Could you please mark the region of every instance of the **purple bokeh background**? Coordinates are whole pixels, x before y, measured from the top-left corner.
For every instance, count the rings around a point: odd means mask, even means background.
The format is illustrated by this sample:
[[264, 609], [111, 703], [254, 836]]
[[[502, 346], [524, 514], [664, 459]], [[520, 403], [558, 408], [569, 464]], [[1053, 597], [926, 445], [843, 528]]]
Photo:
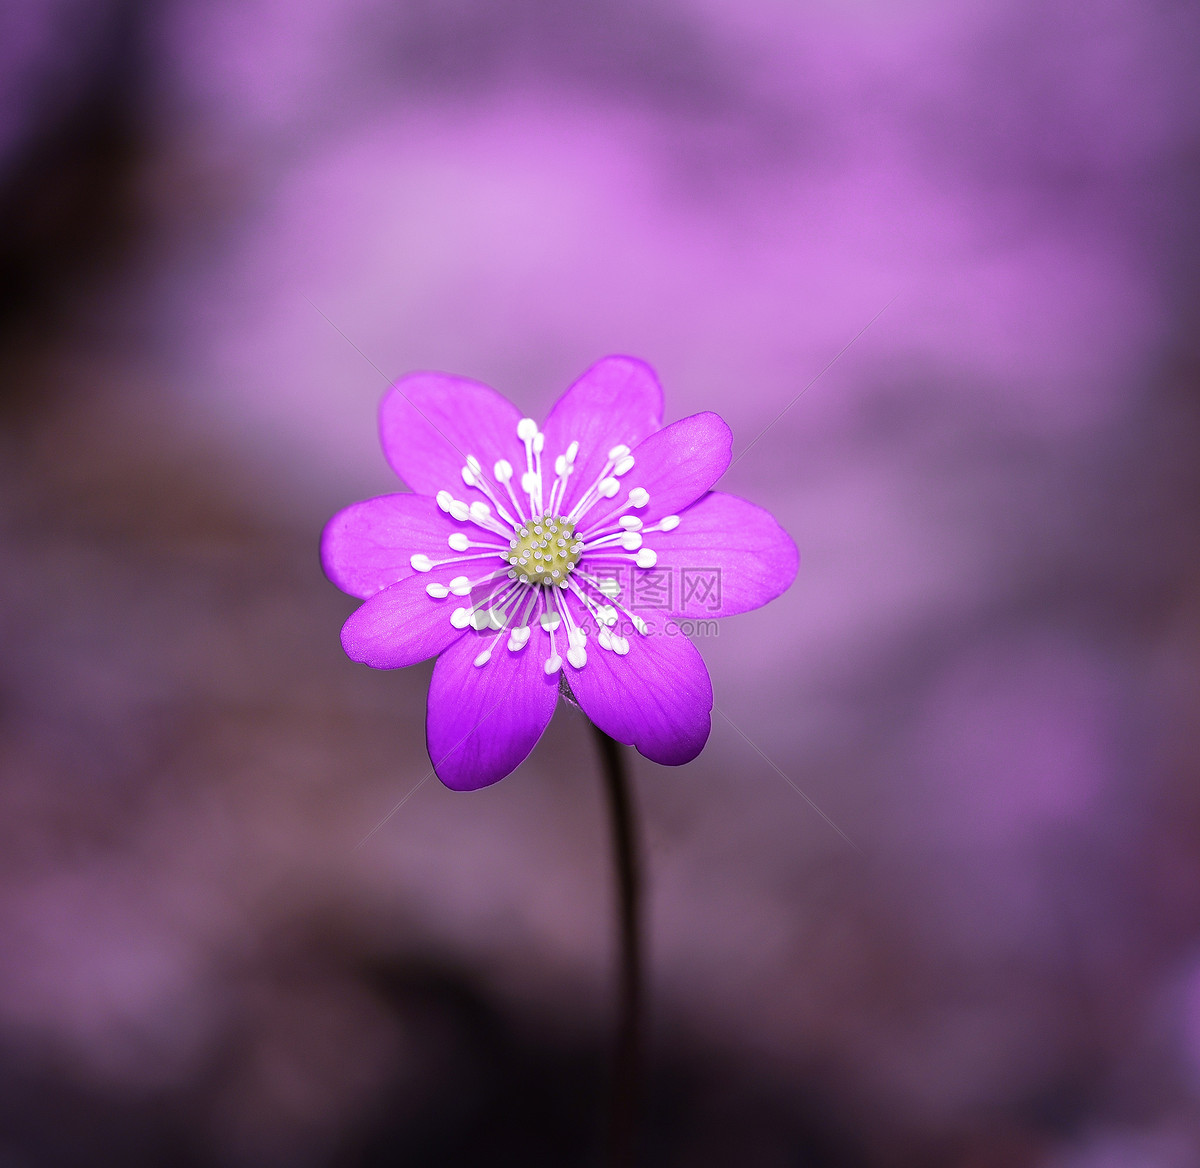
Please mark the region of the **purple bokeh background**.
[[498, 787], [463, 797], [429, 780], [422, 728], [429, 667], [375, 674], [343, 659], [336, 634], [352, 603], [321, 578], [315, 550], [324, 519], [351, 500], [395, 489], [378, 447], [374, 412], [388, 378], [431, 367], [487, 381], [536, 417], [599, 355], [635, 353], [659, 370], [670, 419], [711, 408], [735, 430], [735, 461], [721, 486], [769, 507], [801, 547], [801, 574], [788, 595], [700, 640], [717, 692], [710, 746], [687, 768], [634, 765], [649, 859], [654, 1051], [648, 1163], [1183, 1168], [1200, 1162], [1200, 545], [1197, 540], [1200, 11], [1168, 0], [780, 3], [774, 0], [232, 3], [17, 0], [0, 15], [0, 761], [0, 1163], [255, 1164], [475, 1163], [498, 1150], [524, 1164], [592, 1164], [610, 1007], [610, 880], [596, 762], [579, 712], [564, 707], [530, 760]]

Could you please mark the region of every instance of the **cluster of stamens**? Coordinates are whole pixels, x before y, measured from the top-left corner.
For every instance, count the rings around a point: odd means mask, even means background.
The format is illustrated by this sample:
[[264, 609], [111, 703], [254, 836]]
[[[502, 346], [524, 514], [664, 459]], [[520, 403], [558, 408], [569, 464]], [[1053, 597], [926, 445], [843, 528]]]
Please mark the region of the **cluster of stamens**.
[[542, 516], [523, 524], [509, 543], [509, 549], [504, 557], [512, 566], [507, 576], [524, 584], [538, 583], [565, 588], [568, 582], [568, 576], [575, 568], [584, 549], [584, 543], [576, 540], [574, 524], [568, 520], [554, 516]]
[[[447, 581], [431, 580], [425, 590], [434, 601], [475, 595], [482, 588], [481, 599], [448, 612], [452, 626], [499, 633], [508, 630], [507, 649], [515, 654], [525, 650], [536, 624], [549, 636], [549, 654], [543, 666], [548, 675], [563, 667], [557, 646], [565, 638], [566, 659], [576, 670], [586, 666], [588, 634], [572, 614], [567, 593], [596, 621], [596, 640], [602, 649], [621, 655], [629, 653], [629, 640], [615, 629], [622, 614], [640, 635], [648, 635], [646, 623], [622, 604], [615, 579], [598, 579], [579, 567], [585, 552], [603, 564], [628, 563], [645, 570], [656, 565], [656, 552], [642, 544], [645, 533], [674, 530], [681, 519], [669, 515], [648, 526], [635, 513], [649, 506], [649, 492], [639, 485], [627, 490], [625, 503], [608, 504], [622, 491], [621, 479], [635, 466], [635, 458], [626, 444], [611, 448], [601, 471], [568, 511], [566, 500], [580, 445], [573, 440], [554, 462], [555, 477], [546, 492], [548, 474], [541, 460], [546, 437], [528, 417], [517, 426], [517, 436], [525, 448], [525, 471], [521, 473], [506, 459], [497, 460], [490, 480], [477, 457], [467, 452], [461, 472], [464, 483], [484, 495], [467, 504], [446, 488], [436, 493], [437, 506], [453, 520], [472, 527], [455, 530], [446, 539], [453, 556], [436, 560], [424, 552], [413, 553], [409, 561], [416, 572], [499, 557], [503, 567], [473, 578], [465, 573]], [[495, 638], [473, 658], [477, 667], [492, 659]], [[597, 506], [602, 512], [599, 518], [587, 518]]]

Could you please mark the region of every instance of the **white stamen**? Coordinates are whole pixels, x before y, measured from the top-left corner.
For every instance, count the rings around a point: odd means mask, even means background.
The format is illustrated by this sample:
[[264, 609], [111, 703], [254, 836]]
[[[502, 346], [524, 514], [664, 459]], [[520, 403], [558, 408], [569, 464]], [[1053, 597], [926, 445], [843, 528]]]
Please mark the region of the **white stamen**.
[[574, 440], [568, 446], [565, 457], [566, 457], [568, 463], [573, 463], [578, 455], [579, 447], [579, 442]]
[[596, 611], [598, 620], [602, 626], [608, 626], [615, 625], [618, 620], [618, 614], [616, 609], [610, 605], [603, 605], [597, 607]]
[[548, 675], [556, 673], [561, 669], [562, 663], [561, 658], [555, 653], [547, 659], [544, 665], [544, 672]]
[[532, 445], [535, 453], [540, 455], [544, 449], [545, 439], [545, 434], [539, 431], [534, 436]]
[[455, 532], [448, 537], [448, 545], [453, 550], [462, 552], [467, 550], [470, 545], [470, 541], [467, 535], [462, 532]]
[[480, 500], [476, 500], [470, 504], [469, 512], [471, 519], [478, 523], [483, 523], [490, 519], [492, 514], [490, 506], [486, 503]]
[[452, 626], [458, 629], [465, 629], [471, 620], [472, 612], [470, 608], [461, 607], [454, 610], [450, 618]]
[[448, 509], [450, 516], [459, 521], [466, 521], [470, 516], [470, 510], [468, 506], [465, 502], [458, 500], [452, 500]]
[[627, 551], [636, 551], [642, 546], [643, 540], [642, 535], [636, 531], [628, 531], [620, 537], [620, 545]]
[[523, 473], [521, 479], [521, 488], [528, 494], [533, 495], [537, 486], [539, 481], [539, 477], [535, 471], [530, 470]]
[[649, 548], [643, 548], [636, 554], [635, 561], [638, 568], [647, 569], [654, 567], [657, 561], [657, 553]]
[[618, 522], [620, 526], [628, 530], [640, 530], [643, 525], [642, 520], [634, 516], [630, 516], [626, 515], [619, 518]]
[[497, 461], [494, 465], [493, 471], [495, 479], [502, 484], [506, 484], [511, 480], [513, 473], [513, 468], [511, 463], [504, 459]]
[[423, 573], [430, 571], [434, 565], [428, 556], [423, 554], [413, 554], [410, 558], [410, 564], [415, 571]]
[[[617, 608], [628, 617], [638, 632], [644, 635], [648, 633], [648, 627], [641, 617], [618, 603]], [[600, 608], [594, 602], [578, 585], [572, 584], [574, 589], [581, 602], [600, 619]], [[622, 653], [628, 653], [628, 647], [627, 643], [621, 648], [622, 639], [614, 633], [611, 637], [613, 650]], [[597, 580], [581, 572], [580, 576], [588, 585], [594, 588], [600, 588], [602, 581]]]
[[612, 635], [611, 640], [611, 647], [619, 655], [627, 655], [629, 651], [629, 642], [624, 636]]
[[461, 470], [461, 476], [465, 485], [471, 487], [475, 485], [475, 475], [470, 467], [464, 466]]
[[619, 482], [615, 478], [609, 477], [602, 480], [597, 487], [597, 491], [602, 497], [611, 498], [616, 495], [620, 488]]
[[645, 507], [649, 501], [649, 494], [644, 488], [636, 487], [629, 492], [629, 501], [631, 505], [639, 509]]
[[678, 527], [681, 521], [679, 515], [669, 515], [660, 520], [658, 526], [661, 531], [668, 532]]
[[562, 621], [557, 612], [546, 611], [541, 614], [540, 619], [541, 626], [547, 631], [550, 632], [556, 631]]
[[436, 598], [443, 598], [447, 596], [450, 590], [444, 585], [436, 582], [431, 582], [425, 586], [429, 596]]
[[532, 440], [537, 432], [537, 425], [534, 419], [526, 417], [520, 420], [517, 427], [517, 434], [519, 439], [523, 442], [528, 442]]
[[529, 641], [531, 629], [527, 624], [513, 629], [510, 634], [507, 644], [508, 649], [515, 652], [519, 651], [525, 647]]
[[461, 575], [451, 580], [449, 587], [449, 591], [458, 596], [464, 596], [469, 594], [472, 585], [470, 580], [466, 575]]
[[556, 457], [554, 465], [556, 475], [561, 476], [565, 474], [567, 467], [567, 459], [563, 454]]
[[613, 470], [613, 474], [617, 476], [622, 476], [628, 472], [634, 465], [636, 460], [631, 456], [626, 456], [617, 462]]
[[443, 489], [438, 491], [436, 495], [436, 503], [443, 512], [449, 512], [451, 504], [453, 503], [453, 497], [449, 491]]
[[481, 462], [474, 456], [469, 453], [466, 457], [467, 466], [472, 471], [473, 475], [478, 476], [481, 474]]
[[567, 659], [572, 666], [577, 669], [581, 669], [586, 665], [587, 659], [586, 649], [581, 646], [575, 646], [568, 649], [567, 655]]
[[623, 444], [619, 444], [608, 451], [608, 458], [610, 462], [616, 462], [627, 456], [630, 452], [630, 447]]
[[490, 646], [478, 654], [474, 659], [473, 663], [476, 667], [480, 667], [487, 663], [491, 656], [492, 651], [492, 647]]

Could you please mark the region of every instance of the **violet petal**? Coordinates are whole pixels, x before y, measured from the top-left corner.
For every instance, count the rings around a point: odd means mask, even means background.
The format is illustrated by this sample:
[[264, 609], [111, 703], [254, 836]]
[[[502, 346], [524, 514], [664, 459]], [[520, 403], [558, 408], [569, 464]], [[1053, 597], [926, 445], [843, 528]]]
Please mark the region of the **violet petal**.
[[664, 394], [651, 366], [637, 359], [623, 356], [610, 356], [599, 361], [584, 373], [558, 400], [550, 411], [543, 428], [546, 435], [545, 464], [549, 467], [548, 482], [552, 482], [554, 459], [566, 451], [572, 441], [579, 441], [579, 452], [559, 514], [566, 514], [597, 479], [608, 461], [608, 452], [618, 445], [634, 447], [661, 427]]
[[440, 510], [433, 498], [424, 495], [392, 494], [355, 503], [334, 515], [323, 531], [321, 545], [322, 564], [329, 579], [350, 595], [367, 598], [414, 573], [409, 558], [415, 553], [423, 553], [434, 559], [446, 554], [448, 535], [466, 528]]
[[[794, 542], [767, 511], [739, 497], [720, 492], [710, 492], [681, 513], [679, 526], [669, 532], [647, 532], [644, 543], [658, 554], [654, 572], [671, 571], [670, 603], [661, 614], [694, 618], [720, 618], [758, 608], [783, 593], [792, 583], [798, 570], [798, 553]], [[636, 576], [644, 575], [641, 569], [632, 569]], [[632, 593], [640, 594], [635, 583]]]
[[[634, 746], [646, 757], [663, 765], [681, 765], [698, 756], [709, 736], [713, 693], [708, 671], [698, 650], [686, 636], [659, 631], [644, 636], [629, 629], [626, 656], [601, 647], [593, 636], [588, 638], [586, 666], [568, 671], [567, 677], [573, 693], [592, 722], [617, 741]], [[578, 622], [591, 624], [572, 599]]]
[[435, 656], [464, 635], [464, 631], [453, 626], [450, 619], [453, 611], [468, 602], [452, 594], [440, 599], [433, 598], [426, 591], [427, 584], [450, 581], [462, 568], [446, 567], [427, 573], [415, 573], [368, 599], [345, 621], [341, 637], [344, 650], [351, 659], [381, 669], [402, 668]]
[[443, 488], [466, 500], [484, 497], [464, 484], [461, 474], [468, 455], [478, 458], [485, 474], [491, 477], [496, 460], [505, 459], [520, 471], [524, 466], [524, 449], [515, 432], [521, 415], [514, 405], [490, 387], [477, 382], [440, 373], [414, 373], [396, 382], [384, 397], [380, 409], [381, 440], [387, 460], [394, 470], [415, 493], [434, 495]]
[[[464, 791], [478, 789], [496, 782], [508, 775], [527, 757], [549, 723], [558, 699], [559, 674], [546, 675], [547, 638], [537, 630], [527, 647], [515, 652], [507, 648], [507, 632], [496, 635], [469, 633], [444, 651], [435, 664], [428, 697], [427, 726], [428, 750], [438, 776], [448, 788]], [[491, 646], [491, 658], [482, 666], [472, 664], [478, 654]]]

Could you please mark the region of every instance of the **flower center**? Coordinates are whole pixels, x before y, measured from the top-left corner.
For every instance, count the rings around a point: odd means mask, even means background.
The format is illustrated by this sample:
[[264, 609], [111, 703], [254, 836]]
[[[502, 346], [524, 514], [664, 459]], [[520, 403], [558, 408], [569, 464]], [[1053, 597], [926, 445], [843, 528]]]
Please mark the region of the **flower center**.
[[574, 522], [555, 516], [538, 516], [516, 529], [504, 558], [511, 564], [522, 583], [535, 583], [565, 587], [569, 573], [578, 565], [584, 544], [576, 539]]

